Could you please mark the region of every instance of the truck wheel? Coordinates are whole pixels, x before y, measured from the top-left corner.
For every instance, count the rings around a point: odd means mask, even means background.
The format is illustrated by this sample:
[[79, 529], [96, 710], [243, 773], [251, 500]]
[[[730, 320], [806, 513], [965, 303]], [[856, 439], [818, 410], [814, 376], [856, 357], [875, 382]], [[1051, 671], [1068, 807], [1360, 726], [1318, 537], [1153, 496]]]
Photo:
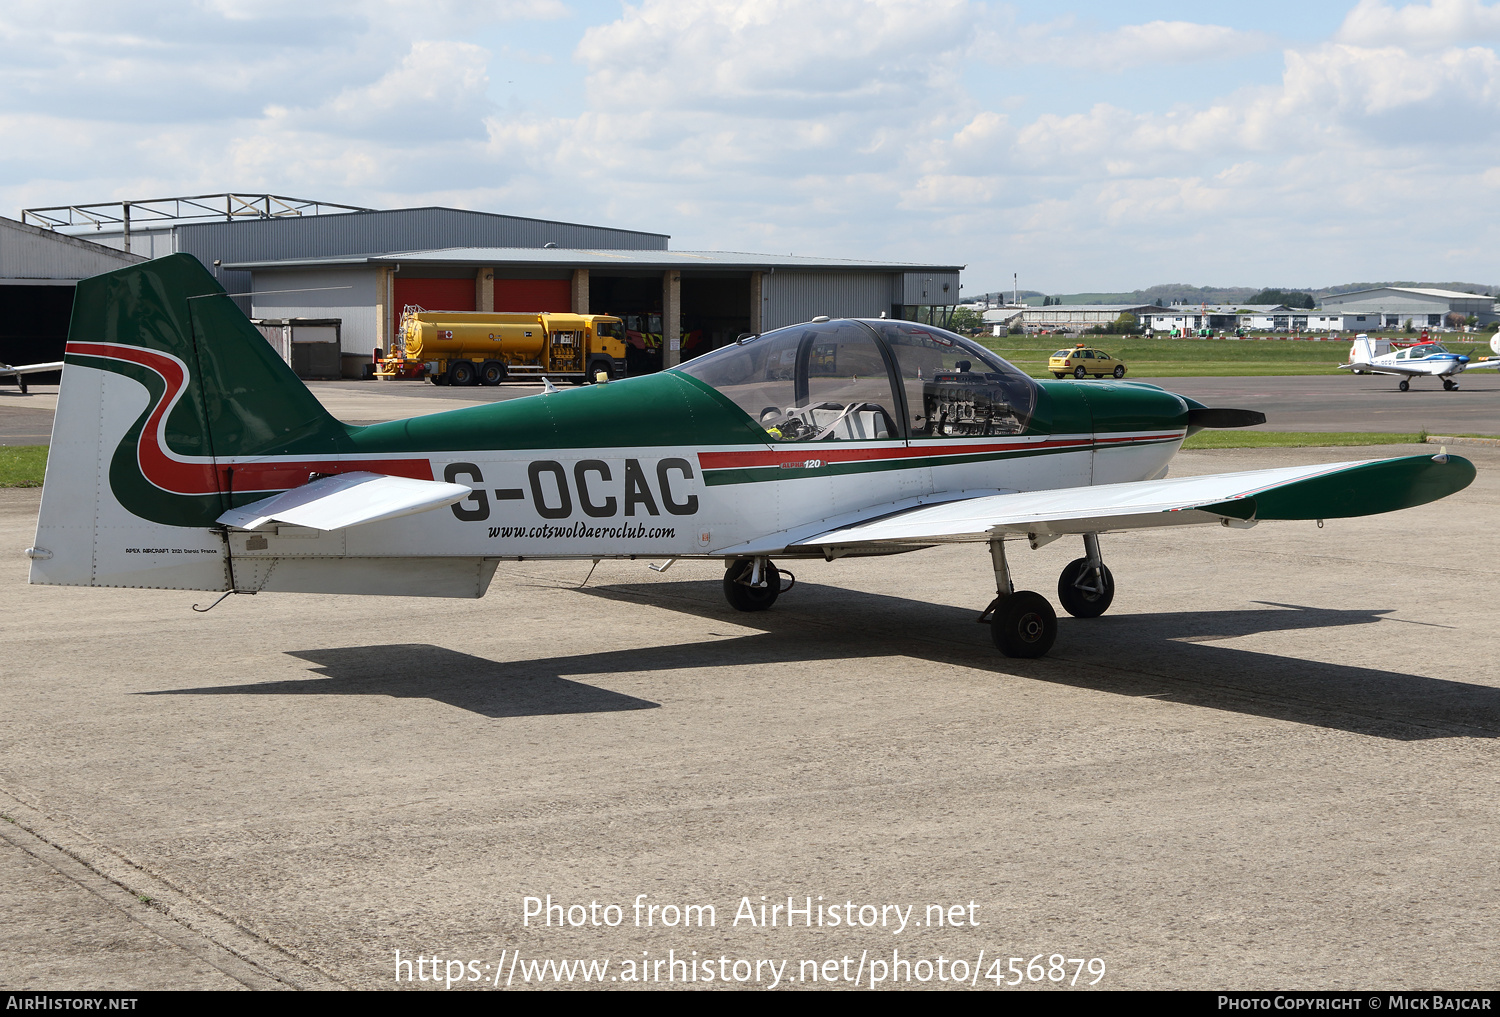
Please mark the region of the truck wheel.
[[588, 381], [592, 383], [596, 382], [598, 374], [603, 373], [607, 379], [613, 379], [613, 365], [611, 361], [607, 360], [596, 360], [590, 366], [588, 370]]
[[495, 386], [505, 381], [508, 375], [508, 368], [504, 363], [497, 361], [486, 361], [479, 370], [479, 379], [482, 385]]
[[471, 361], [461, 360], [451, 363], [447, 373], [450, 386], [469, 386], [475, 383], [477, 375], [475, 366]]

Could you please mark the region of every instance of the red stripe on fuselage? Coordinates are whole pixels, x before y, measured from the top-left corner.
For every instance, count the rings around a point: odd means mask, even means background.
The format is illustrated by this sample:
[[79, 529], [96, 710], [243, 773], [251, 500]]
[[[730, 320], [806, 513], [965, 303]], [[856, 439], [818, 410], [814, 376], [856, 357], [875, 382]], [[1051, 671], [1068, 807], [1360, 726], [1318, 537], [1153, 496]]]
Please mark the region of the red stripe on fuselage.
[[1049, 439], [1041, 441], [974, 444], [945, 443], [928, 445], [843, 448], [822, 443], [778, 447], [766, 450], [698, 453], [700, 464], [704, 470], [762, 467], [778, 467], [784, 464], [800, 465], [812, 454], [827, 463], [894, 461], [917, 458], [937, 458], [1020, 451], [1086, 449], [1092, 446], [1111, 445], [1129, 442], [1174, 440], [1183, 437], [1183, 432], [1174, 431], [1135, 436]]
[[135, 363], [156, 372], [164, 381], [167, 389], [149, 415], [139, 439], [137, 449], [138, 466], [149, 483], [171, 493], [185, 495], [214, 494], [229, 490], [237, 492], [283, 491], [308, 483], [310, 473], [333, 473], [364, 471], [423, 480], [433, 479], [430, 462], [425, 459], [373, 460], [317, 459], [278, 457], [262, 461], [217, 463], [206, 457], [173, 457], [166, 448], [163, 432], [166, 416], [185, 387], [187, 378], [182, 363], [174, 357], [135, 347], [104, 343], [68, 342], [66, 353]]

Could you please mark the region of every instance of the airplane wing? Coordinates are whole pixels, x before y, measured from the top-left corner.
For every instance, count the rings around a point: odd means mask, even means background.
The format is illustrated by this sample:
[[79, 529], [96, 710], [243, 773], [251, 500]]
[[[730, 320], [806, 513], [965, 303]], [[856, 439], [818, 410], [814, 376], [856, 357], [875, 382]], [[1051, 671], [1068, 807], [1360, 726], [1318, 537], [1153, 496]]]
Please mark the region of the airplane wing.
[[362, 472], [353, 472], [320, 478], [297, 488], [227, 511], [218, 517], [217, 522], [242, 530], [254, 530], [276, 523], [331, 530], [414, 514], [451, 505], [471, 495], [469, 486]]
[[1483, 369], [1500, 369], [1500, 357], [1487, 357], [1479, 360], [1472, 360], [1466, 366], [1466, 370]]
[[0, 364], [0, 377], [24, 376], [30, 374], [60, 371], [64, 368], [64, 362], [55, 362], [16, 366]]
[[1431, 373], [1425, 370], [1415, 370], [1393, 365], [1382, 364], [1378, 365], [1360, 362], [1338, 365], [1339, 369], [1347, 369], [1370, 374], [1379, 374], [1406, 377], [1424, 376]]
[[1246, 529], [1262, 519], [1325, 519], [1373, 514], [1423, 504], [1465, 488], [1475, 477], [1474, 466], [1462, 457], [1441, 454], [1349, 462], [980, 497], [910, 509], [834, 529], [797, 541], [791, 548], [817, 550], [828, 556], [853, 551], [887, 551], [939, 543], [984, 541], [1008, 535], [1050, 536], [1117, 530], [1211, 523]]

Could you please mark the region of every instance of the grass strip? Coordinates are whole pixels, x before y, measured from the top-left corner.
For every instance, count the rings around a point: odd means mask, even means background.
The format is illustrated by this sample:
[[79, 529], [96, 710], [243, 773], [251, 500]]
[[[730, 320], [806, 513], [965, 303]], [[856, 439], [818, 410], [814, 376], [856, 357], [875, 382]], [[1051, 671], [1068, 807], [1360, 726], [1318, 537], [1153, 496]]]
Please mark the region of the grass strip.
[[42, 486], [49, 446], [0, 446], [0, 487], [22, 488]]
[[1219, 430], [1205, 430], [1188, 437], [1182, 445], [1182, 449], [1274, 448], [1421, 444], [1426, 433], [1351, 432], [1298, 432]]

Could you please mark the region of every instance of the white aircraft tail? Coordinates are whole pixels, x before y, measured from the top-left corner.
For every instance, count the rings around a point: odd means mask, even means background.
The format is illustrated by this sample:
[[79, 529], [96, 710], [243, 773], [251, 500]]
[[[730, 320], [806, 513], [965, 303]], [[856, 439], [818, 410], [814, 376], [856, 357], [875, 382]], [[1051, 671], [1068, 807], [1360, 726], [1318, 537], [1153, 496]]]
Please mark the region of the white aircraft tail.
[[[343, 529], [310, 529], [371, 523], [443, 505], [461, 486], [434, 483], [427, 457], [364, 457], [352, 446], [349, 428], [334, 419], [244, 317], [209, 273], [189, 255], [173, 255], [84, 280], [77, 289], [31, 560], [31, 584], [254, 592], [269, 591], [478, 597], [484, 592], [495, 565], [477, 558], [346, 557]], [[301, 502], [322, 496], [315, 506], [275, 496], [302, 490]], [[297, 539], [286, 539], [275, 523], [300, 528]], [[358, 494], [340, 499], [341, 486], [358, 482]], [[295, 515], [317, 510], [314, 520]], [[317, 480], [337, 473], [343, 480]]]
[[1368, 364], [1373, 362], [1376, 358], [1390, 352], [1391, 344], [1390, 339], [1373, 339], [1366, 335], [1358, 335], [1355, 340], [1350, 352], [1350, 362], [1356, 364]]

